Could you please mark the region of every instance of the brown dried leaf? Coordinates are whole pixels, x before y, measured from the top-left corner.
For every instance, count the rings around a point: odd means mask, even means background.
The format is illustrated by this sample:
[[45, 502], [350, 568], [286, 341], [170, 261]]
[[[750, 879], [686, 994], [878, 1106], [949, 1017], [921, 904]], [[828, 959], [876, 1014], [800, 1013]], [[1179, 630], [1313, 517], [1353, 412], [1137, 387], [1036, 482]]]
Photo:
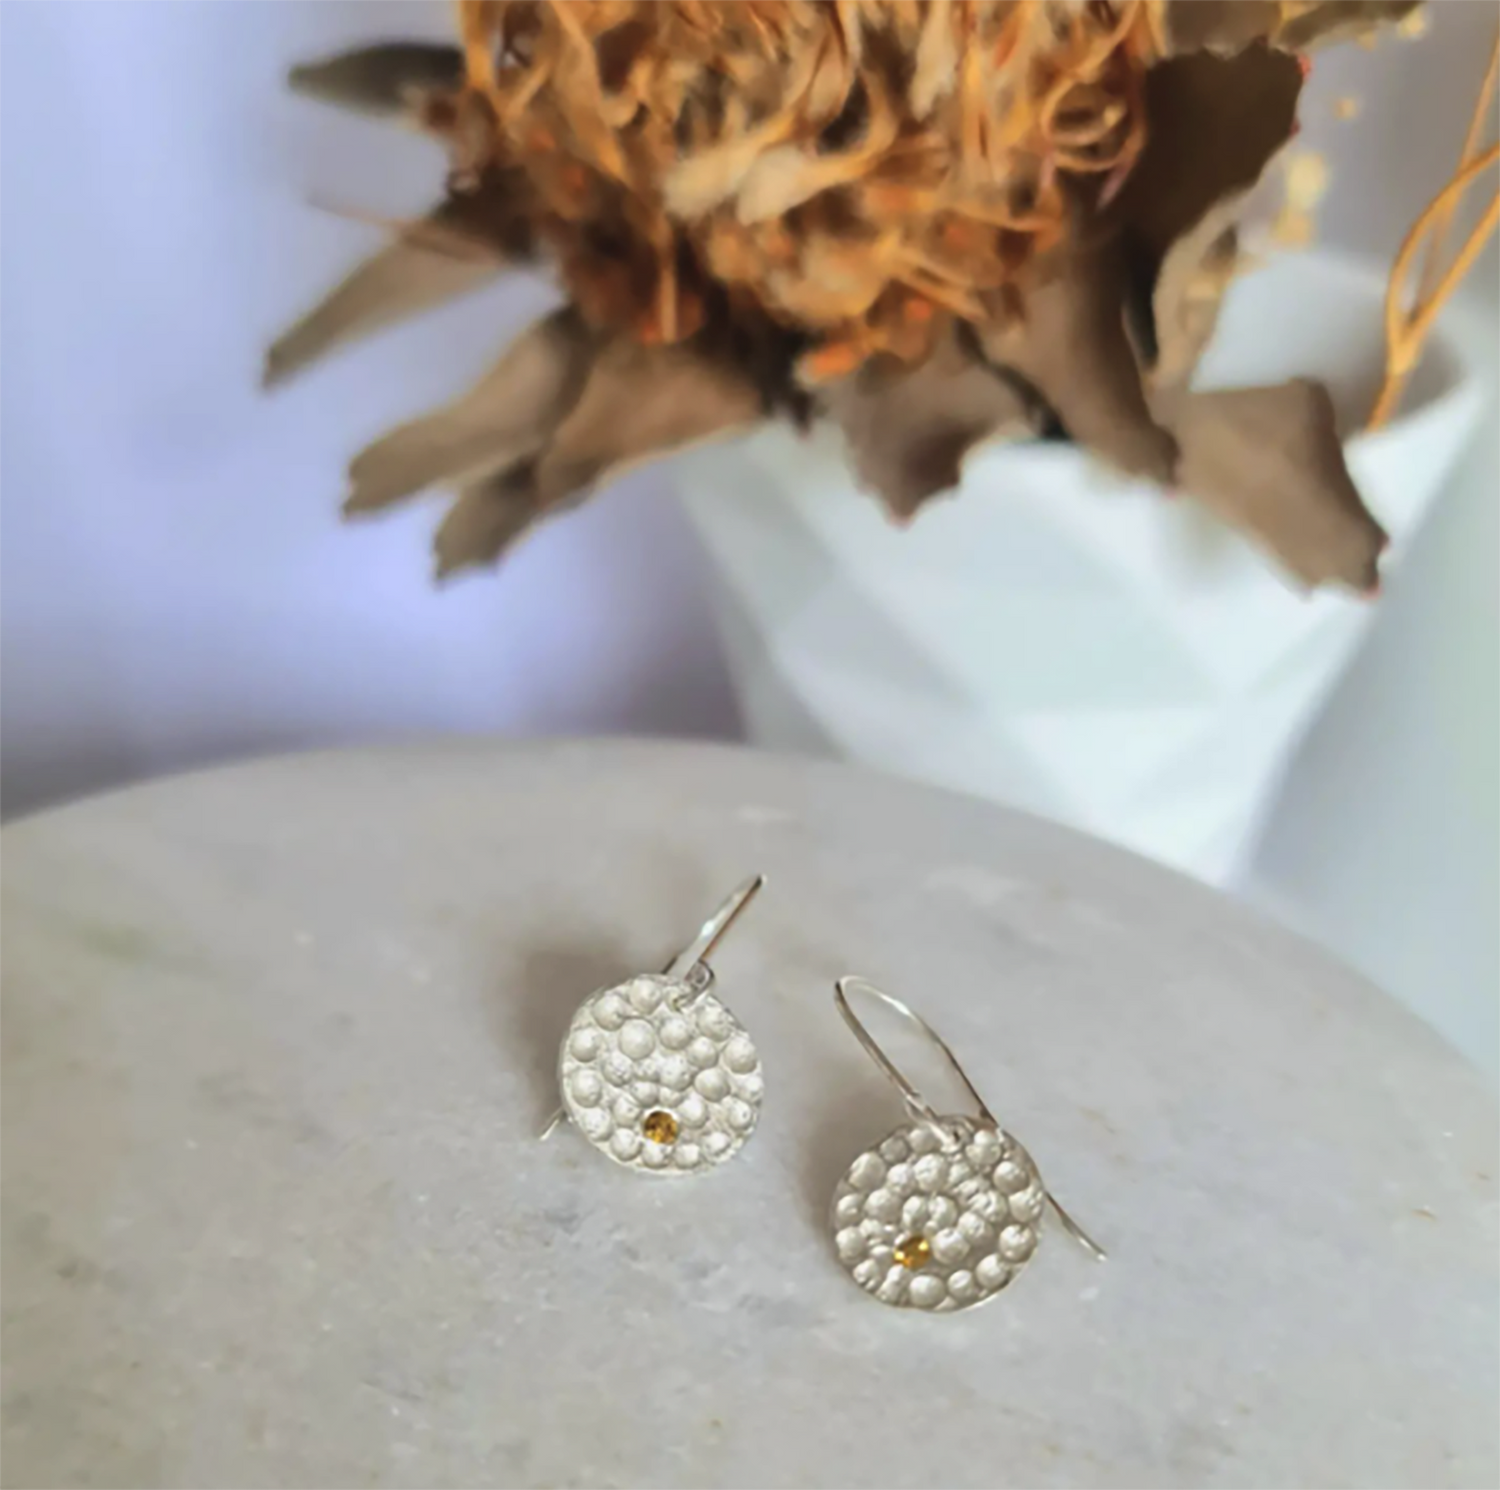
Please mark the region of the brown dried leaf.
[[462, 489], [434, 536], [435, 577], [440, 580], [462, 569], [496, 564], [510, 546], [540, 517], [532, 463], [525, 462]]
[[463, 568], [495, 563], [535, 523], [583, 500], [601, 479], [621, 473], [630, 465], [709, 439], [738, 432], [761, 419], [764, 405], [752, 386], [723, 364], [680, 347], [650, 351], [623, 339], [590, 350], [584, 390], [561, 421], [545, 416], [538, 421], [537, 439], [511, 445], [511, 459], [487, 476], [464, 487], [434, 537], [436, 576], [441, 579]]
[[537, 454], [578, 398], [588, 376], [596, 340], [571, 307], [536, 323], [510, 346], [498, 364], [468, 392], [447, 406], [395, 429], [356, 456], [349, 470], [351, 489], [344, 508], [346, 515], [374, 511], [438, 483], [461, 482], [506, 469]]
[[456, 93], [464, 81], [464, 58], [455, 46], [414, 42], [392, 42], [369, 45], [291, 68], [287, 83], [293, 92], [329, 105], [380, 118], [404, 118], [419, 124], [420, 101], [432, 92]]
[[1181, 450], [1179, 473], [1182, 488], [1210, 510], [1276, 556], [1289, 572], [1310, 586], [1337, 581], [1365, 593], [1378, 582], [1378, 558], [1387, 541], [1384, 532], [1365, 507], [1348, 472], [1336, 428], [1332, 401], [1324, 386], [1304, 379], [1277, 386], [1185, 395], [1177, 407], [1174, 428]]
[[1291, 136], [1304, 75], [1296, 57], [1257, 44], [1229, 57], [1203, 52], [1171, 58], [1151, 69], [1146, 78], [1147, 144], [1111, 210], [1111, 217], [1159, 263], [1173, 243], [1198, 224], [1221, 201], [1247, 192], [1260, 178], [1273, 156]]
[[497, 248], [468, 232], [475, 207], [465, 199], [453, 199], [440, 206], [412, 230], [362, 262], [329, 294], [276, 340], [267, 353], [261, 384], [267, 389], [283, 383], [332, 351], [494, 281], [507, 267], [507, 260]]
[[971, 448], [988, 439], [1033, 434], [1037, 423], [1034, 407], [1017, 387], [966, 349], [957, 336], [949, 334], [927, 360], [914, 368], [890, 359], [875, 359], [826, 394], [829, 412], [841, 428], [856, 477], [863, 486], [881, 497], [895, 516], [908, 520], [930, 496], [959, 485], [962, 461]]
[[1201, 52], [1168, 60], [1150, 71], [1146, 81], [1149, 139], [1140, 161], [1107, 216], [1121, 225], [1137, 285], [1150, 300], [1151, 324], [1140, 350], [1156, 395], [1170, 395], [1185, 387], [1216, 326], [1222, 295], [1234, 271], [1237, 245], [1234, 224], [1247, 194], [1292, 132], [1303, 78], [1297, 59], [1256, 44], [1227, 57]]
[[744, 431], [765, 417], [765, 404], [754, 381], [727, 361], [704, 356], [685, 345], [649, 348], [621, 337], [604, 345], [596, 356], [582, 392], [537, 461], [537, 488], [543, 509], [587, 492], [606, 476], [618, 476], [631, 466], [708, 440]]
[[1056, 414], [1069, 436], [1124, 472], [1169, 485], [1177, 457], [1173, 438], [1152, 419], [1124, 321], [1125, 276], [1121, 245], [1111, 238], [1093, 245], [1075, 241], [1055, 251], [1039, 268], [1039, 276], [1026, 298], [1023, 318], [1005, 327], [990, 327], [980, 334], [984, 353], [990, 361], [1013, 369], [1033, 385]]

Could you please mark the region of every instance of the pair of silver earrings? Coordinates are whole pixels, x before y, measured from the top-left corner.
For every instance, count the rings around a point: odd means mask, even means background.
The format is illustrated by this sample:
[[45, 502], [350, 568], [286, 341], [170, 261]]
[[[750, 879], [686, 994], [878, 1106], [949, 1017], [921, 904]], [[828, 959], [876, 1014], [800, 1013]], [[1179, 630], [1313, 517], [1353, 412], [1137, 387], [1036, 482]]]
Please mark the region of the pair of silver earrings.
[[[1106, 1255], [1056, 1202], [1024, 1147], [1000, 1127], [946, 1042], [907, 1005], [861, 978], [845, 976], [835, 985], [834, 1004], [862, 1047], [900, 1093], [909, 1119], [853, 1160], [834, 1192], [830, 1221], [836, 1254], [849, 1277], [882, 1303], [943, 1313], [968, 1308], [994, 1297], [1012, 1282], [1036, 1251], [1043, 1214], [1049, 1207], [1067, 1233], [1097, 1259]], [[709, 956], [765, 884], [759, 875], [740, 886], [704, 924], [694, 941], [659, 974], [643, 974], [590, 996], [576, 1012], [561, 1046], [558, 1075], [562, 1104], [540, 1135], [545, 1139], [566, 1119], [611, 1160], [642, 1173], [691, 1176], [713, 1168], [738, 1154], [755, 1129], [765, 1089], [759, 1055], [748, 1033], [716, 992]], [[851, 995], [879, 1001], [912, 1023], [946, 1058], [974, 1102], [972, 1115], [939, 1114], [896, 1066], [852, 1009]]]

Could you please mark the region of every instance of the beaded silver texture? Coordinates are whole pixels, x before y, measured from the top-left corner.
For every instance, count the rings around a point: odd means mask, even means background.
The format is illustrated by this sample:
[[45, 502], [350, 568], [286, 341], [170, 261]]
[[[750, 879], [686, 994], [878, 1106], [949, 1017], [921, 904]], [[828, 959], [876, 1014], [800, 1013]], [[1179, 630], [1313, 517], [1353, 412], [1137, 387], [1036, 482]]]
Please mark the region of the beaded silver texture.
[[[1097, 1260], [1104, 1260], [1104, 1250], [1073, 1220], [1047, 1188], [1027, 1150], [1001, 1128], [950, 1047], [925, 1020], [901, 1000], [859, 977], [846, 976], [835, 983], [834, 1005], [866, 1053], [899, 1092], [911, 1120], [856, 1158], [835, 1190], [830, 1222], [840, 1264], [855, 1282], [883, 1304], [949, 1313], [983, 1303], [1008, 1287], [1037, 1249], [1042, 1213], [1050, 1208], [1065, 1231]], [[973, 1116], [939, 1114], [895, 1063], [850, 1006], [851, 993], [878, 1003], [912, 1024], [941, 1053], [974, 1102]]]
[[1002, 1130], [961, 1117], [943, 1118], [944, 1138], [928, 1121], [908, 1123], [854, 1160], [835, 1191], [831, 1222], [838, 1259], [856, 1283], [883, 1303], [935, 1312], [950, 1312], [984, 1303], [1008, 1287], [1033, 1255], [1047, 1195], [1035, 1165], [1022, 1146]]
[[724, 1003], [714, 995], [715, 975], [708, 959], [766, 882], [757, 874], [740, 885], [702, 925], [693, 941], [658, 974], [642, 974], [592, 995], [575, 1014], [559, 1053], [558, 1080], [562, 1102], [540, 1135], [544, 1141], [567, 1119], [608, 1158], [640, 1173], [668, 1176], [703, 1173], [738, 1153], [756, 1126], [764, 1088], [758, 1053], [748, 1034]]
[[[643, 975], [589, 997], [575, 1015], [559, 1055], [559, 1084], [568, 1118], [597, 1149], [619, 1164], [644, 1173], [677, 1177], [702, 1172], [734, 1156], [753, 1132], [765, 1090], [758, 1053], [752, 1040], [726, 1005], [709, 991], [695, 991], [687, 982], [663, 975]], [[674, 1131], [670, 1142], [659, 1142], [646, 1135], [651, 1120]]]

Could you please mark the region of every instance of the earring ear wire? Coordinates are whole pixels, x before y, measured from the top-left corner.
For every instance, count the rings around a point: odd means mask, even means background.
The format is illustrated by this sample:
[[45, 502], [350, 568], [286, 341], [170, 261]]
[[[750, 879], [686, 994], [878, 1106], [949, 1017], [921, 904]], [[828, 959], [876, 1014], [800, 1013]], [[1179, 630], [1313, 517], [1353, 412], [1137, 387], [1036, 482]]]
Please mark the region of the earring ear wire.
[[[943, 1126], [944, 1120], [890, 1058], [850, 1006], [850, 992], [879, 1001], [915, 1026], [941, 1053], [972, 1099], [981, 1124], [999, 1130], [998, 1122], [949, 1045], [928, 1022], [903, 1001], [860, 976], [846, 975], [835, 982], [834, 1001], [844, 1021], [873, 1062], [897, 1089], [913, 1119], [930, 1124], [941, 1137], [953, 1137]], [[1106, 1251], [1075, 1222], [1049, 1189], [1045, 1191], [1047, 1201], [1065, 1231], [1098, 1261], [1108, 1260]]]

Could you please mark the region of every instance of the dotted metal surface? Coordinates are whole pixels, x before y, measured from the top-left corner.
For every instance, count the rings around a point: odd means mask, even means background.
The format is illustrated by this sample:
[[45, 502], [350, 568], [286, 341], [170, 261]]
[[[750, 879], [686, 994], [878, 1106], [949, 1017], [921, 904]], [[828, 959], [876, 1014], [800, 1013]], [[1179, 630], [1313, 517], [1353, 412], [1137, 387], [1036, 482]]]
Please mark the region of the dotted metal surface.
[[[955, 1131], [947, 1146], [926, 1122], [904, 1125], [853, 1162], [835, 1192], [831, 1223], [839, 1261], [857, 1284], [885, 1304], [942, 1312], [971, 1307], [995, 1296], [1014, 1280], [1035, 1250], [1046, 1196], [1037, 1168], [1022, 1146], [1001, 1130], [956, 1117], [942, 1120]], [[918, 1264], [902, 1265], [897, 1253]]]
[[[704, 1172], [736, 1154], [753, 1131], [759, 1115], [764, 1086], [758, 1053], [748, 1034], [725, 1005], [710, 992], [695, 993], [683, 982], [659, 975], [643, 975], [592, 996], [577, 1011], [562, 1046], [559, 1065], [560, 1090], [569, 1118], [591, 1143], [616, 1162], [655, 1175], [684, 1175]], [[645, 1136], [649, 1118], [653, 1129], [676, 1129], [672, 1142], [657, 1142]]]

